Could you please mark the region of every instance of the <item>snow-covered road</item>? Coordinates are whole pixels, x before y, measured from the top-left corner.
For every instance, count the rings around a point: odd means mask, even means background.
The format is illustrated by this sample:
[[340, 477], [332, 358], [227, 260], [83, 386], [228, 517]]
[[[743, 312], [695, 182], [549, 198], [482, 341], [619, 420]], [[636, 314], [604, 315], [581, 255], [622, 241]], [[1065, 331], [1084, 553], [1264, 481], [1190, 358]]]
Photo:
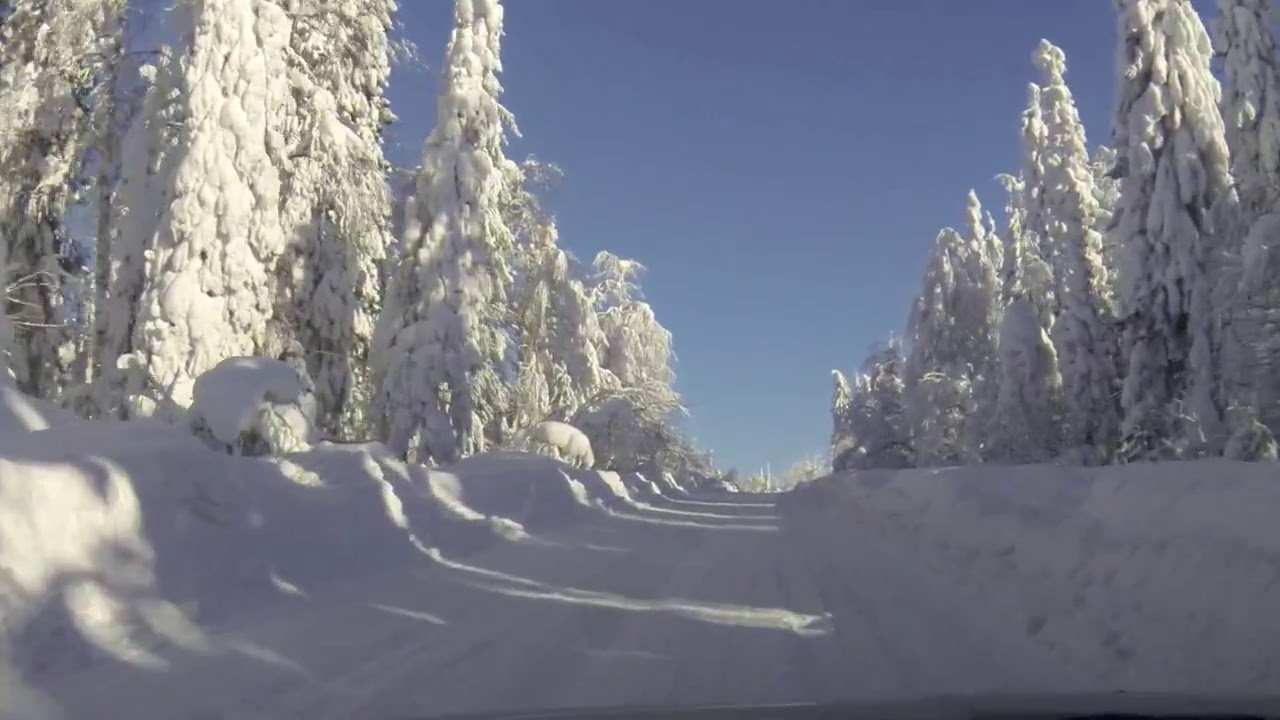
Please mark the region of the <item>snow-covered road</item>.
[[1115, 689], [1037, 641], [1035, 623], [997, 602], [975, 597], [876, 532], [815, 506], [758, 495], [718, 495], [693, 499], [655, 498], [640, 506], [464, 556], [424, 560], [417, 569], [308, 600], [302, 587], [292, 610], [225, 629], [204, 648], [164, 651], [154, 668], [115, 663], [60, 680], [45, 690], [70, 717], [99, 717], [106, 706], [114, 718], [421, 717], [450, 712], [593, 706], [758, 703], [917, 696], [949, 692], [1097, 692]]

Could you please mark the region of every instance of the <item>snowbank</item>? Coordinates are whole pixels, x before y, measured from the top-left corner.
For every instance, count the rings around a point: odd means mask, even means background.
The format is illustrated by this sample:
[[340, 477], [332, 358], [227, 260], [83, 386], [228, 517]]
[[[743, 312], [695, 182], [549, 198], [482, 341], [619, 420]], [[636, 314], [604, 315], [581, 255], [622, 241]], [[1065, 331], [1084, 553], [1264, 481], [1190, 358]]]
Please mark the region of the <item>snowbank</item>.
[[[562, 475], [560, 463], [528, 455], [504, 458], [479, 457], [444, 472], [400, 463], [382, 445], [323, 445], [282, 458], [250, 459], [212, 452], [183, 428], [158, 421], [71, 420], [50, 429], [0, 434], [0, 656], [30, 674], [64, 671], [105, 656], [133, 664], [156, 662], [148, 649], [161, 641], [195, 648], [203, 641], [201, 628], [264, 613], [282, 612], [325, 595], [347, 592], [374, 577], [394, 575], [435, 560], [437, 551], [456, 554], [482, 549], [520, 530], [507, 516], [523, 521], [555, 519], [555, 513], [601, 506], [606, 498], [620, 499], [620, 485], [597, 474]], [[529, 500], [540, 513], [519, 514]]]
[[549, 457], [524, 452], [495, 452], [473, 456], [447, 468], [445, 472], [432, 472], [432, 481], [440, 495], [455, 498], [458, 504], [488, 516], [509, 520], [528, 528], [545, 528], [585, 519], [594, 514], [631, 504], [632, 500], [627, 488], [616, 473], [579, 469]]
[[277, 454], [304, 450], [310, 442], [315, 422], [316, 408], [313, 384], [305, 372], [283, 361], [257, 357], [237, 357], [224, 360], [194, 380], [192, 405], [188, 412], [192, 427], [216, 449], [224, 448], [248, 455]]
[[[1009, 612], [1024, 613], [1028, 631], [1055, 651], [1120, 682], [1126, 691], [1168, 691], [1161, 681], [1170, 677], [1201, 678], [1204, 688], [1280, 686], [1280, 624], [1272, 621], [1280, 596], [1280, 465], [1217, 460], [1190, 463], [1144, 464], [1094, 469], [1045, 466], [968, 468], [838, 474], [801, 486], [783, 501], [810, 505], [832, 522], [825, 532], [849, 534], [848, 527], [878, 543], [906, 549], [914, 563], [923, 563], [968, 585], [978, 603], [1007, 602]], [[1191, 656], [1175, 648], [1190, 632], [1200, 639], [1201, 652]], [[1017, 597], [997, 598], [992, 588], [1016, 588]]]

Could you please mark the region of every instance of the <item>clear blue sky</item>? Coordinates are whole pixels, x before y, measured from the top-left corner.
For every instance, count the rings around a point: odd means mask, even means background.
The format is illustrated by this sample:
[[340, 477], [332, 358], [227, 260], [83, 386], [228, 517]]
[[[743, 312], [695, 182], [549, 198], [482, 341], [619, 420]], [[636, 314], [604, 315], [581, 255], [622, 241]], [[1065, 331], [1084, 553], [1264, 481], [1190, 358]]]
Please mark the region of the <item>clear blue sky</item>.
[[[1115, 79], [1115, 17], [1110, 0], [928, 0], [508, 0], [503, 51], [505, 101], [525, 136], [511, 145], [513, 158], [533, 154], [562, 166], [567, 175], [552, 199], [563, 245], [584, 260], [603, 249], [639, 260], [650, 268], [641, 286], [676, 342], [678, 382], [692, 412], [691, 426], [701, 445], [715, 450], [718, 464], [751, 470], [771, 461], [775, 470], [825, 447], [829, 434], [830, 369], [856, 367], [868, 346], [902, 328], [930, 246], [940, 228], [962, 223], [966, 194], [972, 186], [994, 213], [1005, 204], [994, 175], [1019, 170], [1018, 125], [1028, 82], [1039, 80], [1029, 56], [1042, 37], [1067, 52], [1068, 76], [1094, 146], [1108, 140]], [[414, 165], [431, 124], [440, 63], [451, 23], [452, 0], [401, 0], [400, 20], [432, 68], [396, 71], [389, 95], [400, 120], [388, 150], [394, 162]]]

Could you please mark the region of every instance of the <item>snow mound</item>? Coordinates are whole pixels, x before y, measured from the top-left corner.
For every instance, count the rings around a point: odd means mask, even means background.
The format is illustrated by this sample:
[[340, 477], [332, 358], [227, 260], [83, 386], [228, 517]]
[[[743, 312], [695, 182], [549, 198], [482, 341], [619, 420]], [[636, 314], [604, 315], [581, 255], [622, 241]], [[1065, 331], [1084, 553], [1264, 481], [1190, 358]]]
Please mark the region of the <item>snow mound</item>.
[[[1028, 631], [1055, 651], [1119, 683], [1127, 691], [1162, 691], [1169, 677], [1199, 678], [1205, 689], [1280, 687], [1275, 648], [1280, 647], [1280, 625], [1269, 621], [1280, 597], [1280, 464], [1210, 460], [1097, 468], [1037, 466], [865, 472], [833, 475], [804, 485], [784, 497], [783, 502], [809, 504], [832, 522], [826, 533], [841, 534], [852, 526], [912, 555], [910, 561], [951, 576], [987, 603], [1008, 602], [1008, 612], [1026, 614]], [[1201, 652], [1190, 655], [1176, 648], [1191, 633], [1201, 639]]]
[[306, 449], [312, 436], [316, 413], [314, 386], [304, 371], [284, 361], [253, 357], [238, 357], [224, 360], [195, 380], [193, 391], [193, 402], [189, 412], [192, 429], [214, 449], [246, 455], [282, 454]]
[[514, 444], [522, 449], [531, 446], [547, 450], [558, 459], [579, 468], [592, 468], [596, 463], [590, 440], [581, 430], [568, 423], [556, 421], [542, 421], [532, 427], [517, 434]]
[[581, 520], [592, 515], [630, 502], [630, 494], [614, 473], [578, 469], [552, 458], [530, 453], [505, 451], [474, 455], [447, 468], [447, 472], [433, 471], [432, 480], [441, 495], [452, 498], [458, 504], [488, 517], [505, 519], [528, 529], [549, 528]]

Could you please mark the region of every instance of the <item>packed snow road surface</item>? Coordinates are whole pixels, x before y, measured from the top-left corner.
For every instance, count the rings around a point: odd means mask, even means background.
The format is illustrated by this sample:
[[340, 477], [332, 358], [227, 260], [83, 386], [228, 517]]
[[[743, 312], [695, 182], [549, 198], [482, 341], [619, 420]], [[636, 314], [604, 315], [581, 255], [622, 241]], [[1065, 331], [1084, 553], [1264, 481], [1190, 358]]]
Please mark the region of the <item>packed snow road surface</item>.
[[95, 717], [107, 706], [115, 718], [421, 717], [450, 712], [593, 706], [753, 703], [917, 696], [948, 692], [1111, 690], [1085, 666], [1062, 659], [1032, 637], [1023, 619], [967, 593], [878, 536], [802, 504], [779, 502], [776, 496], [725, 494], [694, 499], [654, 498], [645, 504], [457, 558], [424, 559], [420, 567], [350, 587], [344, 598], [311, 605], [302, 597], [293, 611], [224, 629], [199, 649], [164, 651], [155, 667], [117, 664], [61, 679], [50, 693], [69, 717]]

